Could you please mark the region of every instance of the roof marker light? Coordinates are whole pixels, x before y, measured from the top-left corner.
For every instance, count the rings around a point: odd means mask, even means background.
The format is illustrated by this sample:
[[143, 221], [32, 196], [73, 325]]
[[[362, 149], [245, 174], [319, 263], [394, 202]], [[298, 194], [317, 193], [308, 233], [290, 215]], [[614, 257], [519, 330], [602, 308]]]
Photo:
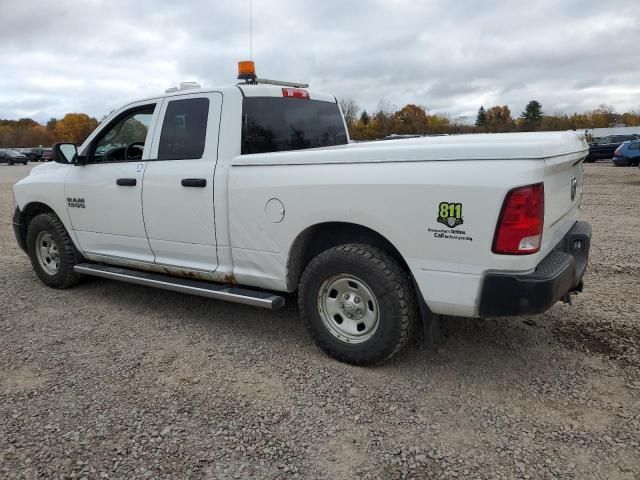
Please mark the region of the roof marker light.
[[198, 82], [192, 81], [186, 81], [180, 83], [179, 88], [181, 90], [196, 89], [201, 88], [201, 86]]
[[303, 89], [299, 88], [282, 88], [282, 93], [283, 97], [288, 98], [310, 99], [309, 92]]

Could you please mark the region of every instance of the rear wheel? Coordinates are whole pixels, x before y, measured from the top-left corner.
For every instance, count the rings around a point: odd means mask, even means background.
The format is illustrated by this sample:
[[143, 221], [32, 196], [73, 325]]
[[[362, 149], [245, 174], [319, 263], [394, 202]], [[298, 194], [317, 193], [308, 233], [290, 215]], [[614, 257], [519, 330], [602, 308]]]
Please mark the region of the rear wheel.
[[45, 213], [36, 216], [29, 222], [27, 237], [27, 250], [34, 270], [42, 282], [51, 287], [62, 289], [70, 287], [80, 282], [81, 276], [75, 272], [73, 267], [78, 263], [79, 256], [63, 224], [54, 213]]
[[417, 300], [407, 274], [398, 263], [381, 249], [362, 244], [350, 244], [332, 248], [320, 254], [309, 263], [301, 279], [299, 289], [299, 304], [301, 317], [316, 344], [328, 354], [343, 362], [359, 365], [375, 364], [391, 358], [407, 344], [417, 320]]

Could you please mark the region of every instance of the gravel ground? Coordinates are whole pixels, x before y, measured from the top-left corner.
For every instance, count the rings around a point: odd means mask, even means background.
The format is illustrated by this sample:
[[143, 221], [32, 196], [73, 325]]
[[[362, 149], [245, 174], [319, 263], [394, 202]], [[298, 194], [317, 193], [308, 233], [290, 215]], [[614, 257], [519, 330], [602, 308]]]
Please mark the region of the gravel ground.
[[632, 479], [640, 479], [640, 214], [640, 173], [637, 168], [615, 168], [608, 164], [587, 164], [582, 216], [594, 226], [594, 241], [585, 292], [575, 298], [573, 306], [558, 304], [545, 314], [526, 318], [474, 320], [448, 319], [446, 344], [435, 352], [412, 346], [392, 362], [376, 368], [356, 368], [328, 359], [313, 346], [298, 321], [293, 301], [282, 311], [273, 312], [97, 279], [65, 292], [48, 289], [37, 280], [25, 255], [16, 246], [10, 224], [12, 183], [31, 167], [0, 167], [0, 478], [331, 478]]

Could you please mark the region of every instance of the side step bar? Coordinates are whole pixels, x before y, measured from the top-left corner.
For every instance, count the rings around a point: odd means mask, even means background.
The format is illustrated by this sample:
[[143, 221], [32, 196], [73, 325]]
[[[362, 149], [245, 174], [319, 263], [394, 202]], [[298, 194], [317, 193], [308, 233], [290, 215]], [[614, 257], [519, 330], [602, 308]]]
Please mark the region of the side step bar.
[[110, 279], [182, 293], [238, 303], [275, 310], [284, 306], [285, 301], [283, 297], [272, 293], [221, 284], [189, 279], [172, 277], [167, 275], [140, 271], [123, 268], [86, 263], [75, 265], [74, 270], [81, 274]]

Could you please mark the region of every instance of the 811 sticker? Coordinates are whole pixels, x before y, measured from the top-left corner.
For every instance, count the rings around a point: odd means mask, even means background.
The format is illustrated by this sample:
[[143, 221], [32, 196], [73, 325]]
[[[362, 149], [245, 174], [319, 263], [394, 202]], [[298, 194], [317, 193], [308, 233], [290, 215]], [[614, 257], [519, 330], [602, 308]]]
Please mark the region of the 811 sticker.
[[438, 207], [438, 213], [437, 222], [441, 223], [452, 229], [462, 224], [463, 224], [462, 207], [462, 203], [441, 202]]

